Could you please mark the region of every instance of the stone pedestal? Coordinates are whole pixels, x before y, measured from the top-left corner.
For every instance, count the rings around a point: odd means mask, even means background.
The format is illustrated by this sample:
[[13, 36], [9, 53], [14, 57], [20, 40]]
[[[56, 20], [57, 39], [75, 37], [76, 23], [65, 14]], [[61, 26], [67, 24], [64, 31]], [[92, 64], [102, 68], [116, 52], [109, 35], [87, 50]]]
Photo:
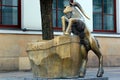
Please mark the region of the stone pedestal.
[[35, 77], [46, 78], [67, 78], [72, 77], [79, 76], [79, 71], [81, 60], [80, 51], [79, 38], [76, 36], [58, 36], [53, 39], [51, 40], [43, 40], [35, 42], [29, 43], [27, 49], [28, 55], [30, 60], [33, 73]]

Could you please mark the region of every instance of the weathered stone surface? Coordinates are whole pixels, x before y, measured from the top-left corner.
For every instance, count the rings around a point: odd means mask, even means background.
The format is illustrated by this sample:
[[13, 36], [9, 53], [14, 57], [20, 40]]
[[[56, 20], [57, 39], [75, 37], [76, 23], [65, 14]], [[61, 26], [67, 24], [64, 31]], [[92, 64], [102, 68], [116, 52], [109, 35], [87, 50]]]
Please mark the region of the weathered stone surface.
[[19, 70], [30, 70], [31, 68], [30, 62], [28, 57], [19, 57]]
[[69, 77], [74, 77], [79, 75], [79, 71], [81, 60], [80, 52], [79, 39], [77, 36], [59, 36], [51, 40], [43, 40], [36, 42], [29, 43], [27, 49], [28, 55], [31, 63], [32, 69], [33, 72], [35, 77], [48, 78], [52, 78]]

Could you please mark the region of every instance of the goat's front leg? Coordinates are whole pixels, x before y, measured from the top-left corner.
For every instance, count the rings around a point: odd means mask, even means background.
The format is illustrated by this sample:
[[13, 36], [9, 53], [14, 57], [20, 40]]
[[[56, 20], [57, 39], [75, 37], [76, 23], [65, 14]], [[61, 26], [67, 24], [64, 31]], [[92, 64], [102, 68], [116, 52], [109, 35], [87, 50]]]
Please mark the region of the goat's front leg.
[[72, 25], [74, 21], [75, 20], [71, 18], [70, 20], [69, 18], [69, 22], [67, 28], [65, 32], [65, 35], [69, 35], [70, 34]]
[[66, 24], [66, 20], [68, 23], [68, 19], [64, 16], [61, 17], [62, 24], [62, 28], [63, 34], [65, 34]]
[[68, 35], [71, 33], [71, 30], [73, 23], [80, 20], [79, 18], [70, 18], [68, 22], [69, 22], [66, 30], [65, 34]]

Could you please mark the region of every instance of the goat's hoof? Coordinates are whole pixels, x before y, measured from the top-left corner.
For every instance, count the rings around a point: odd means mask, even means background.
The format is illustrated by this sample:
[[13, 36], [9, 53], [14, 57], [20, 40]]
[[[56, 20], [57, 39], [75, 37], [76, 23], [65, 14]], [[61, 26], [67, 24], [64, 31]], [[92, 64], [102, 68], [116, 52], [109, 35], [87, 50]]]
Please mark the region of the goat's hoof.
[[70, 34], [65, 32], [64, 35], [70, 35]]
[[80, 72], [79, 76], [80, 78], [84, 78], [85, 74], [82, 72]]
[[104, 73], [104, 72], [103, 68], [102, 70], [99, 70], [97, 74], [97, 77], [102, 77]]

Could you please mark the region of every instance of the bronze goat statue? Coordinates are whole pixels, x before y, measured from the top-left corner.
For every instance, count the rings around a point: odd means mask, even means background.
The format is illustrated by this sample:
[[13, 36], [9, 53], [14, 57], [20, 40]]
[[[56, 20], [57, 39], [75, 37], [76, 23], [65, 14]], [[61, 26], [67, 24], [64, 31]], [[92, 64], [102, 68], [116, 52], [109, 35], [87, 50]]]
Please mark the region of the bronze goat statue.
[[[99, 44], [97, 40], [96, 41], [95, 37], [92, 36], [85, 23], [83, 22], [84, 18], [82, 15], [83, 14], [88, 20], [89, 18], [85, 13], [82, 8], [80, 4], [76, 2], [72, 3], [69, 4], [71, 5], [66, 6], [66, 7], [63, 12], [66, 15], [61, 17], [62, 21], [62, 28], [64, 35], [70, 35], [71, 31], [74, 34], [79, 36], [80, 38], [80, 49], [81, 53], [80, 53], [82, 57], [82, 61], [79, 74], [80, 77], [84, 77], [86, 72], [86, 66], [88, 59], [88, 51], [92, 50], [97, 56], [99, 60], [99, 68], [97, 73], [97, 77], [102, 77], [104, 73], [103, 66], [103, 57], [99, 48]], [[81, 10], [81, 14], [80, 12]]]

